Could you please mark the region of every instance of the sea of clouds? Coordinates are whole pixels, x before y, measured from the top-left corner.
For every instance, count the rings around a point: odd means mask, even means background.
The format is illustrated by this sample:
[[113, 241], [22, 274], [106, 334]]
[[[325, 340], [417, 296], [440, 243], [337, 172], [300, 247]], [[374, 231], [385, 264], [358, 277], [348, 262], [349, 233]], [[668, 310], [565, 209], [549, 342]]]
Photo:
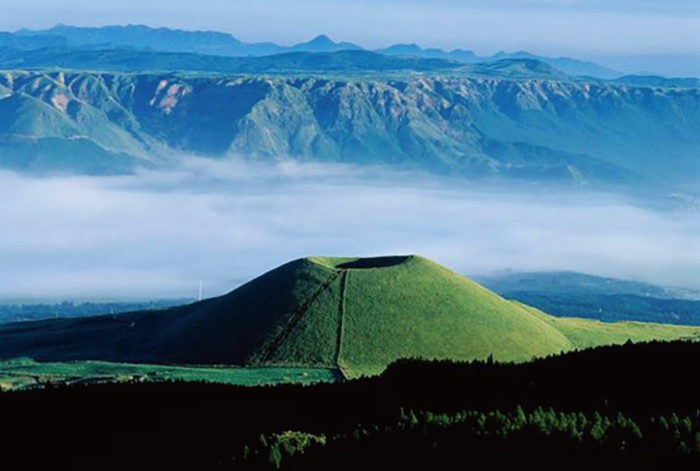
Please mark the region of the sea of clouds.
[[0, 171], [0, 300], [125, 299], [195, 297], [201, 280], [205, 295], [218, 295], [288, 260], [308, 255], [339, 255], [422, 254], [465, 274], [484, 274], [507, 269], [527, 271], [568, 270], [696, 288], [700, 286], [700, 213], [687, 210], [658, 210], [634, 200], [608, 194], [521, 185], [507, 188], [408, 173], [391, 173], [377, 169], [285, 162], [273, 165], [244, 164], [240, 162], [187, 159], [172, 170], [111, 177], [61, 176], [36, 177]]

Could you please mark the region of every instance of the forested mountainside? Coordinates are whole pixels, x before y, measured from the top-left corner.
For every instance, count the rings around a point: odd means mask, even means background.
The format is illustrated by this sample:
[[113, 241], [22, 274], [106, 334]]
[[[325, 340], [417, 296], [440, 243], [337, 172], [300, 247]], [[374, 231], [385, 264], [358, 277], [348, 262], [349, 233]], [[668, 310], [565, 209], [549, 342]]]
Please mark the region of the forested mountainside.
[[[467, 176], [491, 176], [601, 183], [669, 182], [682, 187], [679, 174], [692, 183], [700, 174], [700, 88], [638, 86], [594, 80], [538, 78], [532, 64], [516, 62], [506, 66], [496, 63], [493, 76], [476, 76], [408, 73], [390, 76], [235, 75], [206, 75], [191, 73], [165, 73], [0, 71], [0, 166], [25, 171], [75, 171], [94, 174], [126, 172], [136, 165], [166, 165], [171, 156], [184, 153], [215, 157], [240, 156], [262, 160], [287, 158], [360, 164], [380, 164]], [[532, 74], [516, 74], [523, 67]]]

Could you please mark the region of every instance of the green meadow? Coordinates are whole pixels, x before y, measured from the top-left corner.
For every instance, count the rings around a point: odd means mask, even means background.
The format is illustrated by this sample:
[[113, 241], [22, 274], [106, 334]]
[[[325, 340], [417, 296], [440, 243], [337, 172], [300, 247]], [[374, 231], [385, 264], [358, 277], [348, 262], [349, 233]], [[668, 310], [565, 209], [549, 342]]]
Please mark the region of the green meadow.
[[16, 359], [0, 362], [0, 389], [11, 389], [41, 386], [51, 384], [64, 384], [129, 381], [198, 381], [250, 386], [278, 384], [305, 384], [334, 381], [336, 376], [332, 370], [315, 368], [263, 368], [166, 366], [162, 365], [117, 363], [96, 361], [56, 362], [40, 362], [27, 358]]

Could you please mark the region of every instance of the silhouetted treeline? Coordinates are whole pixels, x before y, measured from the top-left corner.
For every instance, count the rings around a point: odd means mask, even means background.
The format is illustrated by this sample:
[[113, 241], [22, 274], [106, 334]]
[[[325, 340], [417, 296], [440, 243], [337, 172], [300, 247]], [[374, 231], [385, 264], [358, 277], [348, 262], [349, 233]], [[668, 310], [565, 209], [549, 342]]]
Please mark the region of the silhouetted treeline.
[[659, 468], [698, 465], [700, 452], [700, 425], [690, 417], [653, 417], [638, 421], [619, 413], [612, 418], [596, 413], [590, 416], [580, 413], [563, 413], [539, 408], [529, 413], [518, 407], [512, 413], [465, 411], [453, 415], [445, 414], [403, 412], [395, 423], [385, 426], [361, 425], [346, 433], [330, 436], [288, 431], [280, 434], [262, 435], [233, 456], [230, 463], [239, 469], [362, 469], [370, 465], [387, 469], [397, 466], [405, 468], [441, 469], [468, 459], [469, 467], [503, 465], [519, 467], [525, 459], [532, 461], [543, 458], [552, 463], [569, 462], [567, 469], [584, 465], [588, 467], [603, 464], [606, 468], [612, 464], [639, 467], [653, 465]]
[[[687, 424], [697, 433], [700, 416], [700, 398], [696, 384], [700, 342], [653, 342], [574, 352], [518, 365], [481, 362], [458, 364], [447, 362], [399, 361], [381, 376], [342, 383], [307, 386], [243, 387], [198, 383], [134, 383], [69, 386], [0, 393], [4, 450], [13, 450], [13, 456], [49, 457], [51, 461], [72, 461], [99, 467], [116, 466], [162, 468], [191, 466], [196, 469], [242, 465], [234, 460], [246, 446], [252, 447], [261, 436], [270, 438], [288, 431], [307, 433], [309, 438], [326, 436], [326, 445], [296, 456], [301, 460], [317, 460], [321, 467], [326, 453], [343, 463], [353, 462], [346, 455], [335, 456], [333, 450], [351, 453], [356, 462], [372, 469], [384, 459], [417, 463], [421, 455], [437, 460], [460, 452], [493, 453], [501, 460], [535, 460], [537, 450], [562, 458], [567, 456], [597, 459], [666, 463], [687, 458], [678, 442], [675, 447], [651, 446], [647, 443], [665, 443], [669, 435], [657, 434], [661, 416]], [[585, 417], [583, 441], [572, 430], [557, 438], [526, 427], [504, 438], [469, 427], [481, 416], [502, 411], [507, 419], [493, 419], [496, 423], [512, 421], [521, 410], [528, 414], [551, 410], [566, 417]], [[585, 440], [597, 416], [614, 421], [620, 416], [640, 429], [642, 443], [620, 451], [617, 440], [603, 446]], [[682, 440], [690, 451], [698, 449], [687, 436]], [[407, 427], [412, 412], [419, 421], [415, 428]], [[405, 456], [397, 456], [399, 448], [408, 450]], [[356, 434], [367, 439], [353, 441]], [[41, 448], [41, 455], [32, 452]]]

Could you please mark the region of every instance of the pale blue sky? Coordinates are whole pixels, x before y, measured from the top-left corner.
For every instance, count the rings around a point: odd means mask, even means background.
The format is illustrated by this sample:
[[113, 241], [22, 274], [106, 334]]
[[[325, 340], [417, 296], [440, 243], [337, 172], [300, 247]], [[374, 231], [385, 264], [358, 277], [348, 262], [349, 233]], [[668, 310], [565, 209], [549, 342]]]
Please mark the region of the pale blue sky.
[[188, 29], [209, 29], [229, 32], [247, 42], [269, 40], [287, 44], [302, 41], [320, 33], [326, 33], [338, 40], [352, 41], [366, 47], [379, 47], [399, 42], [416, 42], [425, 46], [469, 48], [483, 54], [502, 50], [526, 49], [545, 54], [576, 54], [580, 56], [597, 56], [611, 54], [668, 53], [700, 53], [700, 0], [393, 0], [245, 0], [123, 0], [108, 2], [97, 0], [21, 0], [0, 0], [0, 30], [15, 30], [21, 28], [46, 28], [58, 23], [93, 25], [139, 23]]

